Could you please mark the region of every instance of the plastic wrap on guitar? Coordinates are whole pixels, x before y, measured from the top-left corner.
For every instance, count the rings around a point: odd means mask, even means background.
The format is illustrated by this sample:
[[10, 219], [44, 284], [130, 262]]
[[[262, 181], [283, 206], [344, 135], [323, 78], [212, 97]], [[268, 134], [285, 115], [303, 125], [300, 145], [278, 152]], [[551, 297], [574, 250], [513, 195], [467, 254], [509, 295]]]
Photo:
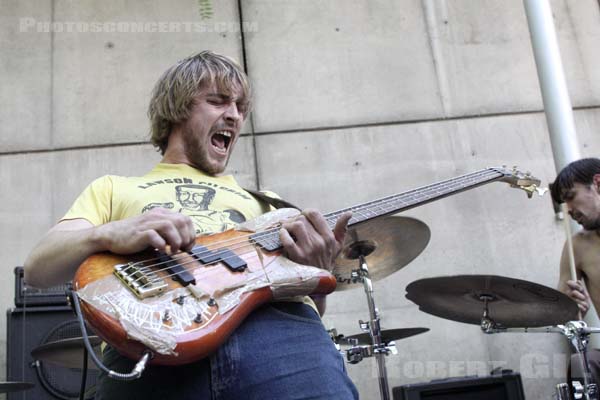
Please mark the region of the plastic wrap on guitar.
[[196, 315], [200, 314], [212, 318], [205, 301], [195, 300], [186, 302], [180, 306], [173, 301], [180, 296], [190, 294], [186, 288], [179, 288], [166, 293], [162, 296], [148, 299], [142, 301], [134, 295], [113, 276], [109, 276], [93, 282], [76, 292], [81, 299], [118, 320], [128, 336], [137, 340], [159, 353], [164, 354], [176, 355], [174, 350], [177, 344], [176, 337], [178, 333], [185, 332], [185, 327], [189, 328]]
[[[245, 293], [269, 286], [274, 300], [309, 294], [317, 287], [322, 270], [316, 268], [295, 263], [282, 256], [262, 258], [255, 253], [254, 257], [259, 258], [258, 267], [249, 269], [242, 274], [233, 275], [217, 280], [208, 274], [213, 268], [205, 269], [207, 275], [203, 275], [203, 269], [198, 269], [195, 273], [198, 284], [193, 291], [188, 287], [177, 287], [157, 296], [139, 299], [112, 274], [92, 282], [76, 291], [82, 300], [119, 321], [128, 336], [144, 344], [151, 349], [161, 354], [176, 355], [177, 335], [208, 327], [218, 315], [223, 315], [238, 305]], [[197, 323], [197, 315], [202, 315], [201, 323]], [[208, 301], [211, 297], [215, 300], [213, 305]], [[182, 302], [177, 302], [181, 298], [186, 300]]]
[[243, 231], [256, 232], [264, 230], [282, 221], [296, 217], [300, 214], [299, 210], [291, 208], [279, 208], [281, 209], [274, 210], [252, 219], [237, 225], [236, 230]]

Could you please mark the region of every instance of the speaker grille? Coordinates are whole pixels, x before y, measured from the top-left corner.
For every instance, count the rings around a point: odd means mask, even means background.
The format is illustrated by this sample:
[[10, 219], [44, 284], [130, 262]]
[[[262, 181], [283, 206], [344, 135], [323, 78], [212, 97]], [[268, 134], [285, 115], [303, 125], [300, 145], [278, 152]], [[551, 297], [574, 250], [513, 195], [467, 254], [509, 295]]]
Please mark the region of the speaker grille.
[[[42, 345], [59, 340], [82, 336], [75, 316], [69, 307], [58, 306], [50, 307], [37, 307], [12, 309], [7, 311], [7, 381], [23, 381], [35, 384], [33, 389], [6, 394], [8, 400], [78, 400], [81, 381], [81, 369], [72, 369], [34, 359], [31, 355], [32, 350]], [[92, 398], [99, 371], [95, 370], [88, 370], [87, 385], [88, 400]]]
[[[60, 399], [69, 400], [75, 400], [79, 398], [79, 394], [81, 377], [81, 370], [58, 367], [53, 364], [47, 364], [39, 360], [36, 364], [36, 371], [41, 384], [51, 393]], [[81, 331], [77, 320], [73, 320], [64, 322], [50, 330], [46, 336], [40, 344], [41, 345], [69, 338], [81, 337]], [[96, 383], [97, 373], [95, 370], [88, 370], [87, 383], [88, 388]]]

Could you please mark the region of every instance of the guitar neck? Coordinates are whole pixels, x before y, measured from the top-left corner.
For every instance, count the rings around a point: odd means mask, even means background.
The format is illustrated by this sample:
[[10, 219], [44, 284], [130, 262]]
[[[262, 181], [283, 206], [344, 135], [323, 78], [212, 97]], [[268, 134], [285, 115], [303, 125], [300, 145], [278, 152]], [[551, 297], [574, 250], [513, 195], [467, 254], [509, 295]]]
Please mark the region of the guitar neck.
[[[352, 217], [347, 226], [353, 226], [377, 218], [407, 210], [445, 197], [483, 185], [503, 178], [505, 174], [496, 168], [489, 168], [439, 182], [405, 192], [336, 211], [324, 215], [330, 227], [333, 228], [339, 217], [347, 211], [352, 211]], [[268, 251], [276, 250], [281, 247], [277, 229], [274, 229], [252, 235], [252, 239]]]
[[339, 216], [347, 211], [351, 211], [353, 215], [348, 224], [350, 226], [384, 216], [393, 214], [411, 209], [436, 200], [492, 182], [504, 177], [504, 174], [492, 168], [489, 168], [439, 182], [398, 194], [393, 195], [369, 202], [340, 210], [325, 215], [326, 221], [333, 227]]

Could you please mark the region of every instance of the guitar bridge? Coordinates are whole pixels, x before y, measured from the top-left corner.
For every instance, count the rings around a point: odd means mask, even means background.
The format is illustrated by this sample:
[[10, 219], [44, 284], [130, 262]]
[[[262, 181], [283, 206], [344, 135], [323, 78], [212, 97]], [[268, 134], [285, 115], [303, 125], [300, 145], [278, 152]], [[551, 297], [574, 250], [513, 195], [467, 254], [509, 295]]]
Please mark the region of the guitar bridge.
[[114, 273], [138, 298], [143, 299], [161, 294], [169, 285], [158, 275], [146, 267], [137, 263], [130, 262], [126, 264], [118, 264], [114, 266]]

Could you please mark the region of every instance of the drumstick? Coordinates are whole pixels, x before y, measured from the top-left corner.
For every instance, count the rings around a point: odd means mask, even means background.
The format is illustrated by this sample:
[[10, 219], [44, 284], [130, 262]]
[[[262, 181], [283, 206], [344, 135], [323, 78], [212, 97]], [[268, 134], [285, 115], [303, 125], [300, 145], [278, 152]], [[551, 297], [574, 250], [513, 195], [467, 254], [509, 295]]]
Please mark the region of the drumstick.
[[[574, 253], [572, 241], [572, 236], [570, 224], [570, 218], [567, 207], [566, 203], [562, 203], [561, 206], [564, 217], [563, 220], [565, 228], [567, 239], [567, 247], [569, 263], [571, 278], [573, 281], [577, 281], [577, 276], [575, 264]], [[581, 310], [578, 314], [579, 319], [582, 320]]]
[[570, 224], [570, 219], [566, 203], [562, 203], [561, 206], [564, 217], [563, 219], [567, 238], [567, 245], [571, 278], [572, 280], [577, 281], [577, 277], [575, 265], [573, 245], [572, 244], [572, 236]]

